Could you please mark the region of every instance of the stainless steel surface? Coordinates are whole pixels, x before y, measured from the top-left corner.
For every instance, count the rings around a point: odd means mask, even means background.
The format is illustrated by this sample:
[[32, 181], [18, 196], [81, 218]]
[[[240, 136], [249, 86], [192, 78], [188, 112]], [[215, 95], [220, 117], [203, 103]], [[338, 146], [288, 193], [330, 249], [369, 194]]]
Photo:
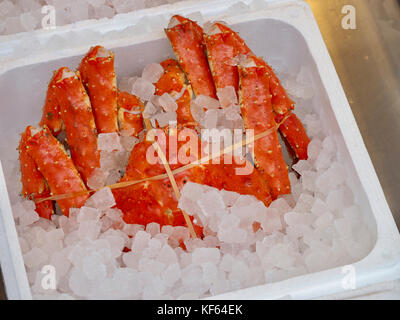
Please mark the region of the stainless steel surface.
[[[400, 172], [398, 164], [400, 157], [400, 1], [396, 0], [306, 0], [312, 8], [328, 49], [336, 68], [369, 153], [398, 227], [400, 229]], [[345, 15], [341, 13], [344, 5], [351, 5], [355, 7], [356, 17], [356, 30], [343, 30], [341, 21]]]

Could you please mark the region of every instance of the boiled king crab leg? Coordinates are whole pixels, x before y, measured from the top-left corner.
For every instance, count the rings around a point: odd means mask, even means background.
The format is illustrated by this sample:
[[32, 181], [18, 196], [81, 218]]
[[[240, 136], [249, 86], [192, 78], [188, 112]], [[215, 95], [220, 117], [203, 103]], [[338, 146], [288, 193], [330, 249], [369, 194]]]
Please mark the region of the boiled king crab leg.
[[95, 119], [96, 126], [99, 133], [109, 133], [118, 131], [117, 110], [117, 97], [116, 76], [114, 68], [114, 56], [113, 52], [106, 50], [100, 46], [96, 46], [92, 48], [82, 60], [79, 69], [82, 80], [89, 94]]
[[[254, 135], [264, 132], [276, 126], [276, 124], [272, 108], [271, 97], [269, 88], [270, 80], [266, 73], [265, 66], [250, 65], [244, 66], [239, 66], [239, 85], [240, 89], [239, 93], [242, 115], [246, 128], [254, 130]], [[274, 199], [280, 195], [290, 193], [290, 183], [288, 175], [288, 168], [283, 158], [277, 132], [276, 130], [265, 137], [254, 142], [254, 160], [256, 167], [262, 171], [271, 189], [272, 196]]]
[[56, 95], [59, 102], [62, 120], [65, 126], [67, 135], [66, 139], [70, 148], [71, 156], [77, 169], [85, 183], [93, 173], [94, 169], [100, 167], [99, 152], [97, 146], [97, 136], [96, 127], [89, 98], [77, 73], [65, 67], [58, 70], [55, 76]]
[[[270, 78], [270, 90], [272, 107], [276, 115], [276, 122], [279, 123], [294, 107], [294, 103], [288, 96], [286, 92], [272, 68], [263, 60], [256, 57], [237, 33], [222, 23], [215, 22], [204, 36], [204, 41], [207, 48], [207, 56], [217, 90], [229, 86], [233, 86], [237, 92], [239, 82], [237, 70], [237, 65], [241, 56], [251, 57], [257, 65], [264, 67], [265, 72]], [[279, 129], [283, 136], [289, 144], [294, 154], [297, 159], [307, 159], [307, 146], [310, 141], [302, 124], [295, 114], [291, 114], [281, 126]]]
[[139, 133], [144, 129], [143, 124], [143, 119], [141, 111], [143, 107], [143, 104], [139, 98], [127, 92], [118, 90], [118, 101], [117, 99], [118, 107], [118, 121], [120, 130], [129, 132], [133, 136], [138, 137]]
[[[32, 136], [26, 143], [26, 150], [28, 154], [34, 161], [38, 170], [43, 176], [49, 187], [52, 195], [57, 195], [78, 192], [84, 192], [87, 190], [78, 172], [75, 167], [73, 162], [66, 152], [62, 145], [52, 134], [46, 126], [42, 128], [30, 128]], [[57, 201], [63, 215], [69, 216], [69, 209], [75, 207], [80, 208], [88, 198], [87, 194], [77, 196]]]
[[171, 18], [169, 26], [165, 31], [171, 43], [173, 49], [178, 59], [180, 65], [186, 74], [196, 96], [201, 95], [205, 95], [216, 99], [216, 91], [206, 56], [204, 51], [203, 34], [202, 28], [195, 22], [177, 15], [176, 15]]
[[186, 85], [185, 80], [185, 75], [181, 68], [176, 60], [168, 59], [160, 63], [164, 69], [164, 73], [155, 85], [156, 89], [155, 94], [160, 96], [166, 93], [173, 95], [173, 94], [180, 95], [176, 101], [177, 105], [177, 122], [180, 124], [192, 124], [195, 122], [192, 116], [190, 108], [190, 103], [192, 96], [192, 91], [190, 87]]
[[51, 131], [56, 137], [61, 131], [62, 129], [62, 121], [61, 117], [60, 110], [56, 96], [56, 92], [55, 81], [56, 72], [54, 72], [52, 77], [48, 85], [48, 88], [43, 109], [42, 117], [39, 125], [42, 126], [46, 125]]
[[[22, 195], [26, 198], [32, 200], [39, 198], [45, 198], [50, 196], [50, 190], [43, 176], [38, 169], [35, 162], [28, 153], [27, 146], [28, 141], [32, 138], [32, 127], [29, 125], [21, 136], [19, 147], [19, 155], [21, 176], [22, 188]], [[50, 219], [54, 213], [54, 209], [52, 201], [44, 201], [36, 204], [36, 211], [40, 217]]]

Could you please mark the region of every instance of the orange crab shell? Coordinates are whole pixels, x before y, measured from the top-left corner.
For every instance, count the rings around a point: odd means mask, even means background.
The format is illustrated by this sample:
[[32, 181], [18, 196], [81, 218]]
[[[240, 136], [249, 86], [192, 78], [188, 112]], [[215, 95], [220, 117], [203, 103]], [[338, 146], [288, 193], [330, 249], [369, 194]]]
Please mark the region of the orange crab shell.
[[[35, 162], [36, 166], [47, 182], [52, 195], [56, 195], [75, 192], [83, 192], [87, 190], [82, 180], [71, 159], [67, 154], [63, 146], [51, 133], [46, 126], [35, 134], [27, 142], [27, 151], [29, 155]], [[88, 198], [87, 194], [75, 197], [59, 200], [57, 202], [63, 215], [69, 216], [69, 209], [75, 207], [80, 208]]]
[[116, 76], [114, 68], [114, 55], [111, 51], [107, 51], [101, 46], [96, 46], [91, 48], [80, 64], [79, 69], [83, 82], [88, 92], [90, 97], [97, 129], [99, 133], [109, 133], [118, 131], [117, 106], [117, 99]]
[[[38, 170], [35, 162], [28, 153], [27, 146], [28, 148], [28, 142], [32, 137], [32, 127], [28, 126], [22, 135], [19, 146], [19, 154], [22, 189], [22, 193], [24, 197], [28, 199], [45, 198], [50, 196], [50, 190], [43, 176]], [[55, 210], [51, 201], [45, 201], [36, 204], [36, 211], [40, 217], [50, 219]]]
[[[254, 136], [276, 126], [271, 101], [271, 96], [269, 92], [269, 84], [270, 80], [263, 67], [248, 67], [246, 68], [239, 66], [240, 92], [240, 101], [243, 119], [245, 123], [245, 127], [254, 129]], [[277, 132], [276, 131], [254, 142], [254, 148], [255, 164], [263, 173], [271, 189], [273, 200], [280, 195], [290, 193], [290, 183], [288, 175], [288, 168], [283, 158]]]
[[143, 104], [138, 97], [127, 92], [121, 91], [118, 90], [118, 119], [120, 130], [123, 131], [123, 130], [130, 131], [132, 136], [138, 137], [139, 133], [144, 129], [143, 124], [143, 117], [141, 111], [143, 108]]
[[[55, 76], [56, 93], [60, 108], [62, 119], [66, 129], [67, 137], [67, 141], [71, 152], [71, 156], [78, 171], [86, 183], [96, 168], [100, 167], [100, 155], [97, 146], [97, 136], [96, 127], [89, 98], [83, 86], [78, 74], [71, 71], [67, 68], [63, 67], [58, 70]], [[65, 73], [73, 75], [63, 79]]]
[[52, 133], [56, 136], [61, 132], [62, 128], [62, 121], [58, 101], [56, 97], [56, 93], [55, 80], [56, 72], [54, 72], [52, 77], [48, 85], [48, 89], [46, 94], [45, 103], [43, 107], [42, 116], [41, 120], [39, 124], [41, 126], [46, 125], [50, 129]]
[[171, 43], [173, 49], [178, 59], [179, 63], [186, 74], [191, 85], [196, 95], [205, 95], [216, 99], [216, 92], [215, 87], [204, 50], [204, 47], [201, 27], [191, 20], [180, 17], [177, 19], [184, 22], [167, 29], [165, 31]]
[[[207, 49], [207, 54], [214, 81], [216, 85], [217, 89], [232, 86], [238, 91], [238, 78], [237, 67], [234, 62], [233, 59], [239, 55], [244, 55], [250, 57], [257, 66], [264, 67], [266, 73], [270, 78], [269, 90], [272, 96], [271, 99], [272, 107], [276, 115], [276, 121], [280, 122], [287, 113], [294, 109], [294, 103], [289, 97], [272, 68], [261, 58], [257, 58], [244, 41], [238, 34], [224, 24], [216, 23], [213, 25], [218, 28], [222, 32], [211, 35], [205, 35], [204, 39]], [[304, 126], [293, 113], [280, 127], [280, 131], [286, 140], [292, 150], [288, 150], [298, 159], [307, 159], [307, 147], [310, 141], [305, 131]]]
[[168, 59], [160, 63], [164, 69], [164, 73], [155, 85], [156, 89], [155, 94], [160, 96], [165, 93], [173, 93], [180, 94], [184, 90], [182, 95], [176, 101], [178, 108], [176, 111], [177, 115], [177, 123], [182, 124], [194, 123], [194, 120], [191, 114], [190, 106], [190, 102], [192, 97], [191, 90], [185, 83], [185, 75], [181, 68], [176, 60]]

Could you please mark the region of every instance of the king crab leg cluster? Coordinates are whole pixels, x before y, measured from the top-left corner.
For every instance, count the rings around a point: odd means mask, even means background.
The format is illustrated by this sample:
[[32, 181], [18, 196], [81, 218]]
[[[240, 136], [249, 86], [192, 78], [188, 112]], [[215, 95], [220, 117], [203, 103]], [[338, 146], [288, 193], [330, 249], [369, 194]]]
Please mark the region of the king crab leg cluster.
[[[23, 190], [23, 195], [31, 200], [75, 192], [77, 196], [56, 200], [63, 214], [68, 216], [69, 209], [82, 206], [88, 198], [88, 180], [100, 165], [99, 134], [128, 133], [139, 141], [133, 148], [121, 183], [137, 180], [142, 182], [127, 186], [116, 186], [112, 189], [117, 208], [122, 210], [125, 223], [146, 224], [151, 222], [176, 226], [188, 224], [185, 214], [178, 208], [179, 190], [189, 181], [243, 194], [253, 195], [267, 206], [280, 195], [290, 193], [290, 183], [288, 177], [288, 168], [284, 161], [278, 137], [278, 128], [292, 150], [292, 154], [299, 159], [306, 159], [309, 140], [301, 123], [292, 112], [294, 105], [270, 66], [254, 55], [237, 33], [220, 23], [211, 24], [205, 32], [197, 23], [181, 16], [174, 16], [165, 31], [178, 60], [168, 59], [154, 66], [159, 75], [152, 83], [139, 78], [137, 87], [145, 85], [151, 94], [140, 95], [118, 90], [114, 65], [114, 54], [100, 46], [93, 47], [82, 60], [77, 72], [64, 67], [55, 72], [49, 84], [39, 129], [28, 126], [19, 145]], [[253, 154], [254, 165], [248, 158], [234, 154], [232, 163], [226, 162], [224, 153], [217, 156], [217, 161], [198, 164], [167, 178], [156, 180], [151, 178], [176, 170], [209, 154], [211, 143], [198, 134], [202, 126], [193, 112], [196, 103], [198, 112], [203, 113], [208, 108], [198, 101], [210, 101], [216, 110], [234, 108], [241, 114], [245, 129], [253, 129], [255, 135], [272, 131], [247, 147]], [[54, 212], [52, 200], [38, 201], [36, 209], [41, 217], [50, 218]], [[175, 115], [175, 124], [167, 123], [153, 114], [157, 108], [164, 109], [159, 115]], [[66, 142], [69, 147], [70, 156], [56, 137], [64, 129], [66, 133]], [[195, 225], [196, 235], [202, 235], [202, 226]], [[246, 174], [237, 174], [238, 169], [250, 168]], [[154, 155], [153, 163], [148, 160], [149, 153]], [[145, 133], [150, 134], [153, 139], [144, 139]]]

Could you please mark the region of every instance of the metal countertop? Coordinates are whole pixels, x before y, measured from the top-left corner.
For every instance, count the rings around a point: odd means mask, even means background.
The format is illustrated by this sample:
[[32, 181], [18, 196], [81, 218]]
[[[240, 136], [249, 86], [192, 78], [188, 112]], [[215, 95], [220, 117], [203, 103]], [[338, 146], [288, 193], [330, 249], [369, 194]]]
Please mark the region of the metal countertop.
[[[400, 171], [397, 164], [400, 159], [400, 0], [306, 0], [311, 6], [339, 76], [372, 161], [398, 228], [400, 228]], [[355, 7], [356, 30], [342, 28], [342, 20], [345, 15], [341, 11], [344, 5], [351, 5]]]

